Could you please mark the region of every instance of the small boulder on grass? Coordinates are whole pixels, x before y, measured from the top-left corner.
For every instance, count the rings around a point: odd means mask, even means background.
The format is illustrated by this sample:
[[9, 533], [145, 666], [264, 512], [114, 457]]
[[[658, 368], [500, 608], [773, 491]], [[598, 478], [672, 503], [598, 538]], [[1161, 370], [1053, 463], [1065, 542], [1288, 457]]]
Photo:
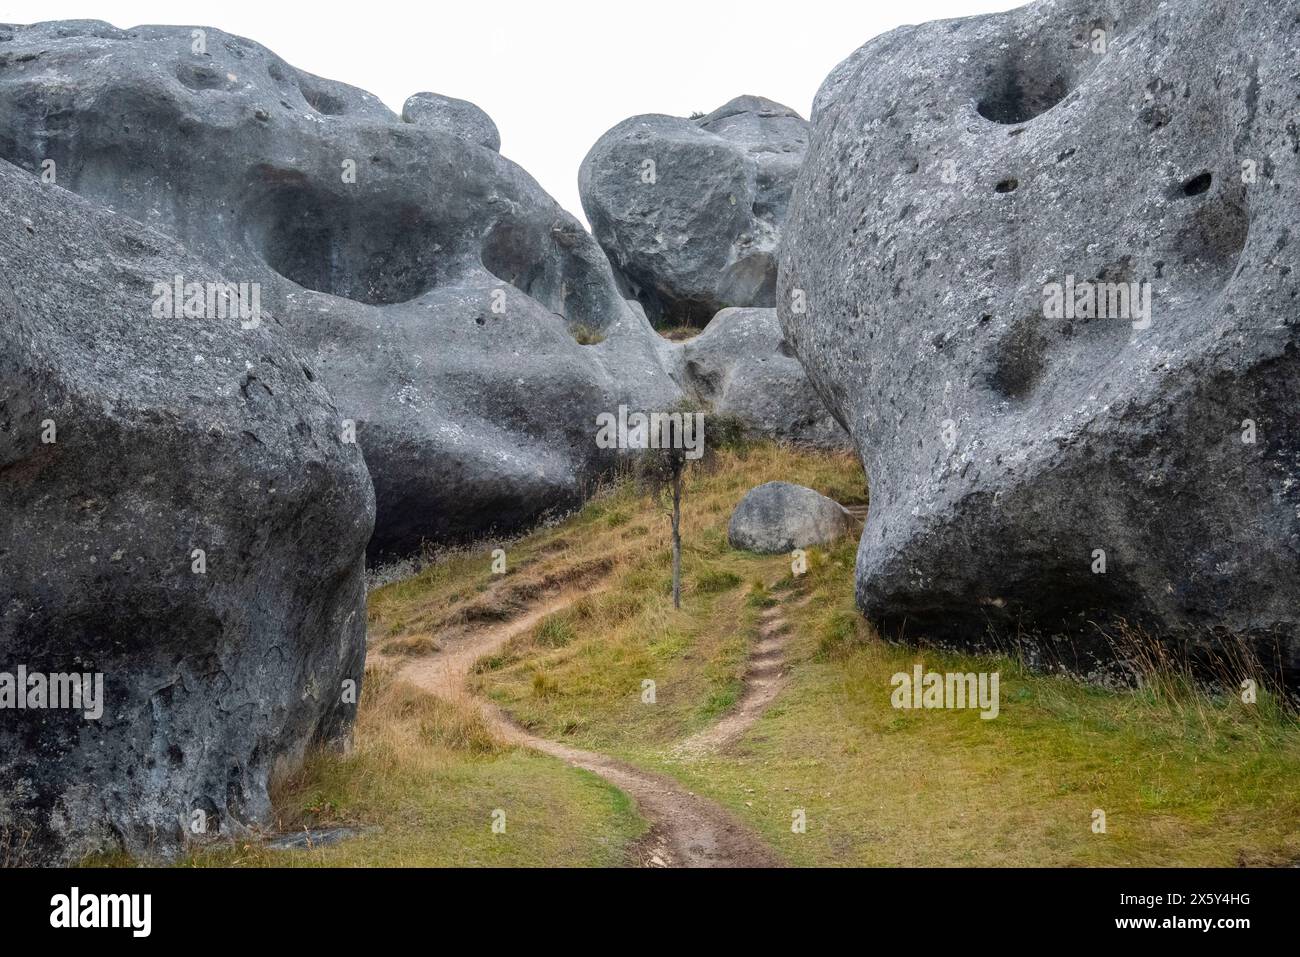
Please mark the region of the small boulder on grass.
[[836, 502], [808, 488], [784, 482], [772, 482], [750, 490], [734, 511], [729, 525], [728, 541], [733, 548], [763, 554], [785, 553], [798, 548], [827, 545], [852, 531], [855, 525], [852, 515]]

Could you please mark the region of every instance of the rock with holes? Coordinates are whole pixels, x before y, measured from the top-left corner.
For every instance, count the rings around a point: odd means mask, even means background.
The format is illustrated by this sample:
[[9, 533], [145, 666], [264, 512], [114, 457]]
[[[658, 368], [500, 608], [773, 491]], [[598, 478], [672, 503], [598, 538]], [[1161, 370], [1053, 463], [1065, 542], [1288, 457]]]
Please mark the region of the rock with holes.
[[248, 824], [269, 823], [268, 779], [293, 768], [310, 745], [342, 738], [350, 727], [365, 657], [364, 551], [374, 519], [373, 491], [359, 447], [342, 441], [342, 417], [307, 361], [289, 341], [287, 316], [238, 294], [220, 315], [196, 316], [174, 297], [173, 277], [185, 276], [196, 303], [230, 275], [179, 248], [174, 240], [0, 161], [0, 782], [0, 863], [71, 863], [90, 853], [123, 846], [135, 855], [173, 854], [187, 841], [239, 834]]
[[816, 99], [809, 156], [795, 190], [783, 251], [778, 309], [787, 338], [860, 451], [871, 484], [872, 510], [858, 553], [858, 604], [886, 632], [970, 645], [1024, 631], [1043, 649], [1086, 669], [1124, 619], [1197, 655], [1223, 649], [1230, 633], [1294, 679], [1300, 656], [1300, 471], [1300, 277], [1294, 219], [1300, 204], [1300, 80], [1294, 54], [1300, 23], [1295, 7], [1264, 0], [1093, 3], [1057, 0], [994, 15], [902, 28], [868, 43], [832, 72]]
[[728, 541], [733, 548], [763, 554], [779, 554], [806, 547], [828, 545], [850, 533], [854, 527], [852, 515], [839, 504], [809, 488], [784, 482], [771, 482], [750, 490], [733, 512], [728, 529]]
[[792, 184], [807, 145], [807, 123], [791, 109], [761, 97], [741, 96], [701, 119], [685, 119], [661, 115], [636, 116], [619, 124], [599, 139], [582, 163], [579, 182], [581, 199], [595, 236], [653, 321], [666, 323], [704, 324], [722, 307], [772, 306], [776, 275], [776, 251]]
[[591, 236], [521, 169], [481, 143], [489, 140], [485, 118], [419, 94], [401, 120], [369, 93], [299, 71], [256, 43], [212, 29], [149, 26], [124, 31], [96, 21], [5, 28], [9, 38], [0, 44], [0, 156], [102, 205], [154, 227], [203, 255], [229, 280], [259, 285], [262, 307], [275, 313], [334, 399], [365, 454], [379, 503], [371, 559], [410, 553], [424, 542], [462, 539], [522, 525], [547, 510], [574, 506], [616, 453], [595, 446], [596, 415], [620, 407], [668, 409], [681, 397], [672, 350], [622, 297], [606, 258]]
[[430, 92], [422, 92], [413, 95], [405, 102], [402, 113], [402, 119], [407, 122], [453, 134], [476, 144], [495, 151], [500, 150], [500, 136], [495, 124], [487, 113], [474, 104], [467, 101]]
[[682, 350], [686, 383], [693, 393], [717, 413], [734, 417], [755, 433], [814, 447], [831, 449], [848, 448], [848, 435], [827, 411], [783, 337], [774, 309], [730, 308], [719, 312], [701, 334], [683, 343]]

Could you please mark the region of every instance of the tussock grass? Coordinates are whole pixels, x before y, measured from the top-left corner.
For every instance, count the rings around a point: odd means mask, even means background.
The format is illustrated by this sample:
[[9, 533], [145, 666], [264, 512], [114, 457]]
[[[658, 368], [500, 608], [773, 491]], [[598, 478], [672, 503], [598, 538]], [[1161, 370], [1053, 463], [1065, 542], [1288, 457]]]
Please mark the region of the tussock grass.
[[[606, 866], [622, 864], [627, 846], [642, 834], [645, 826], [626, 797], [594, 776], [497, 740], [471, 699], [441, 700], [395, 678], [391, 670], [369, 668], [351, 753], [313, 753], [299, 772], [277, 784], [272, 795], [279, 817], [276, 830], [282, 833], [339, 826], [358, 828], [359, 835], [333, 846], [293, 851], [274, 851], [252, 841], [194, 853], [186, 863], [198, 866]], [[506, 813], [506, 834], [491, 832], [492, 813], [499, 809]]]
[[[507, 544], [509, 572], [493, 576], [489, 543], [445, 554], [411, 578], [379, 588], [371, 597], [371, 644], [395, 652], [484, 620], [508, 619], [553, 594], [582, 591], [580, 600], [515, 637], [499, 655], [480, 662], [471, 681], [536, 733], [611, 753], [671, 776], [724, 804], [762, 833], [790, 863], [809, 865], [1276, 865], [1300, 860], [1300, 732], [1295, 718], [1263, 684], [1256, 706], [1189, 681], [1154, 651], [1138, 691], [1107, 690], [1064, 677], [1030, 673], [1019, 661], [891, 645], [880, 640], [853, 606], [854, 541], [808, 552], [809, 572], [794, 579], [787, 556], [761, 557], [733, 552], [725, 541], [730, 512], [749, 488], [773, 480], [799, 481], [850, 506], [867, 501], [862, 471], [853, 458], [743, 443], [721, 454], [714, 469], [688, 472], [683, 515], [683, 608], [672, 609], [668, 506], [663, 497], [647, 495], [631, 481], [612, 483], [570, 518]], [[382, 828], [336, 847], [285, 855], [251, 849], [209, 854], [206, 862], [332, 864], [438, 863], [613, 864], [643, 827], [621, 794], [558, 763], [496, 743], [464, 702], [434, 703], [382, 673], [370, 673], [352, 755], [315, 757], [276, 793], [285, 828], [343, 823]], [[675, 756], [672, 745], [720, 717], [736, 703], [761, 613], [778, 604], [790, 629], [789, 682], [768, 712], [730, 750], [700, 758]], [[920, 662], [927, 671], [1000, 673], [1000, 715], [984, 722], [975, 711], [901, 711], [891, 707], [892, 677]], [[509, 838], [490, 835], [489, 814], [507, 807]], [[807, 834], [789, 830], [794, 809], [807, 811]], [[1092, 833], [1092, 813], [1101, 808], [1107, 815], [1107, 834]], [[645, 681], [654, 681], [655, 704], [644, 704]]]
[[658, 334], [664, 338], [674, 342], [683, 342], [694, 338], [704, 331], [703, 327], [699, 326], [676, 324], [657, 329]]
[[[726, 542], [726, 526], [733, 508], [750, 488], [768, 481], [793, 478], [850, 504], [865, 502], [867, 493], [861, 469], [849, 455], [813, 454], [782, 446], [738, 442], [721, 452], [712, 468], [687, 472], [683, 511], [683, 610], [671, 606], [670, 506], [665, 495], [646, 495], [630, 479], [581, 511], [562, 532], [572, 544], [569, 558], [617, 555], [602, 588], [565, 613], [512, 640], [503, 653], [478, 672], [477, 685], [534, 732], [602, 750], [641, 742], [669, 744], [715, 720], [735, 703], [743, 686], [746, 652], [762, 603], [754, 603], [745, 583], [757, 580], [760, 590], [789, 576], [789, 558], [751, 556], [733, 551]], [[654, 682], [655, 706], [642, 704], [646, 681]], [[610, 530], [607, 518], [611, 513], [628, 516], [626, 524]], [[628, 539], [626, 527], [647, 529], [638, 539]], [[562, 624], [564, 641], [547, 637]]]
[[[1255, 707], [1193, 683], [1160, 661], [1137, 691], [1107, 690], [1068, 677], [1033, 674], [1012, 658], [978, 657], [887, 644], [879, 639], [854, 606], [852, 573], [857, 542], [809, 552], [809, 572], [795, 580], [785, 556], [763, 558], [731, 552], [724, 537], [731, 510], [748, 488], [775, 479], [801, 482], [851, 506], [867, 499], [862, 474], [852, 459], [757, 445], [724, 454], [714, 472], [689, 477], [684, 509], [684, 607], [671, 610], [666, 513], [661, 502], [618, 491], [614, 507], [648, 530], [636, 553], [624, 553], [602, 590], [579, 615], [566, 618], [575, 635], [556, 648], [521, 635], [498, 666], [477, 676], [479, 687], [532, 729], [663, 771], [730, 807], [757, 828], [793, 863], [889, 865], [1224, 865], [1280, 863], [1300, 859], [1300, 734], [1294, 717], [1264, 690]], [[671, 745], [727, 711], [740, 693], [745, 658], [762, 609], [780, 603], [792, 628], [790, 683], [767, 714], [730, 751], [701, 759], [673, 758]], [[927, 671], [1000, 672], [1000, 716], [983, 722], [976, 711], [900, 711], [891, 707], [892, 676], [920, 662]], [[621, 544], [596, 515], [581, 513], [564, 532], [576, 554], [592, 555]], [[791, 834], [791, 813], [802, 806], [808, 813], [808, 833]], [[642, 680], [656, 682], [657, 704], [642, 705]], [[1107, 834], [1092, 833], [1092, 811], [1107, 812]], [[699, 584], [734, 579], [737, 586], [716, 590]]]
[[600, 331], [584, 324], [576, 324], [571, 327], [571, 332], [576, 342], [580, 345], [593, 345], [601, 343], [605, 340], [604, 334]]
[[7, 868], [29, 866], [29, 856], [31, 845], [31, 835], [26, 829], [18, 829], [7, 825], [0, 828], [0, 868]]

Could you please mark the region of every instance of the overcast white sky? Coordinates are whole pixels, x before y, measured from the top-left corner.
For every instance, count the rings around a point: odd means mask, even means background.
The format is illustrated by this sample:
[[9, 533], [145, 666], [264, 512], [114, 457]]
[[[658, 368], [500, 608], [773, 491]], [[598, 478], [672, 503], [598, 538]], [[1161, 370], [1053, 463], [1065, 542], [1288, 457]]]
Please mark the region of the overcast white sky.
[[59, 19], [101, 19], [123, 28], [152, 23], [211, 26], [256, 40], [301, 69], [370, 90], [397, 112], [411, 92], [429, 90], [474, 101], [491, 115], [502, 133], [502, 153], [523, 166], [564, 206], [583, 219], [576, 183], [580, 161], [600, 135], [626, 117], [643, 113], [709, 112], [739, 94], [763, 95], [808, 114], [817, 88], [830, 69], [868, 39], [901, 24], [1008, 9], [1022, 4], [1013, 0], [912, 0], [906, 3], [856, 0], [476, 0], [444, 3], [433, 0], [277, 3], [266, 0], [42, 0], [0, 9], [0, 22], [21, 23]]

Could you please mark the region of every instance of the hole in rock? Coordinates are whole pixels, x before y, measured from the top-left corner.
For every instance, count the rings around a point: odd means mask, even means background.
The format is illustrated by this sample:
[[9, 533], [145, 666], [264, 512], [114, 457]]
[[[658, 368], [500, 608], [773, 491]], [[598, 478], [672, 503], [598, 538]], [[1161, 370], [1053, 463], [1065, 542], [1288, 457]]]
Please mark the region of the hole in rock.
[[1069, 87], [1066, 77], [1058, 73], [1044, 75], [1036, 69], [1013, 64], [1004, 66], [990, 91], [977, 102], [976, 111], [986, 119], [999, 124], [1014, 125], [1024, 123], [1051, 109], [1067, 95]]
[[1014, 192], [1018, 187], [1018, 180], [1014, 178], [1007, 178], [997, 183], [995, 187], [995, 191], [1000, 194], [1004, 194]]
[[1211, 187], [1213, 178], [1211, 172], [1204, 172], [1186, 181], [1182, 186], [1182, 194], [1187, 197], [1190, 197], [1206, 193]]
[[342, 115], [346, 110], [346, 103], [339, 97], [304, 83], [300, 83], [299, 87], [305, 100], [312, 109], [323, 115]]
[[507, 283], [556, 312], [562, 312], [564, 304], [558, 283], [548, 273], [546, 259], [539, 248], [536, 232], [525, 223], [506, 220], [497, 224], [484, 241], [481, 251], [481, 260], [485, 268], [499, 279]]
[[188, 64], [182, 64], [177, 67], [175, 74], [178, 80], [187, 88], [198, 91], [205, 91], [225, 88], [228, 84], [228, 79], [224, 73], [208, 65]]
[[1250, 226], [1243, 186], [1218, 193], [1192, 207], [1190, 217], [1175, 236], [1173, 249], [1182, 265], [1191, 266], [1198, 272], [1203, 283], [1223, 284], [1234, 271], [1247, 241]]
[[443, 244], [438, 228], [419, 207], [396, 201], [366, 203], [327, 192], [302, 180], [291, 180], [253, 191], [246, 233], [250, 242], [272, 269], [302, 287], [372, 305], [396, 304], [413, 300], [436, 285]]
[[999, 394], [1010, 399], [1024, 398], [1034, 390], [1045, 370], [1046, 343], [1036, 325], [1036, 320], [1032, 318], [1020, 321], [998, 344], [993, 353], [993, 365], [988, 378], [989, 385]]

